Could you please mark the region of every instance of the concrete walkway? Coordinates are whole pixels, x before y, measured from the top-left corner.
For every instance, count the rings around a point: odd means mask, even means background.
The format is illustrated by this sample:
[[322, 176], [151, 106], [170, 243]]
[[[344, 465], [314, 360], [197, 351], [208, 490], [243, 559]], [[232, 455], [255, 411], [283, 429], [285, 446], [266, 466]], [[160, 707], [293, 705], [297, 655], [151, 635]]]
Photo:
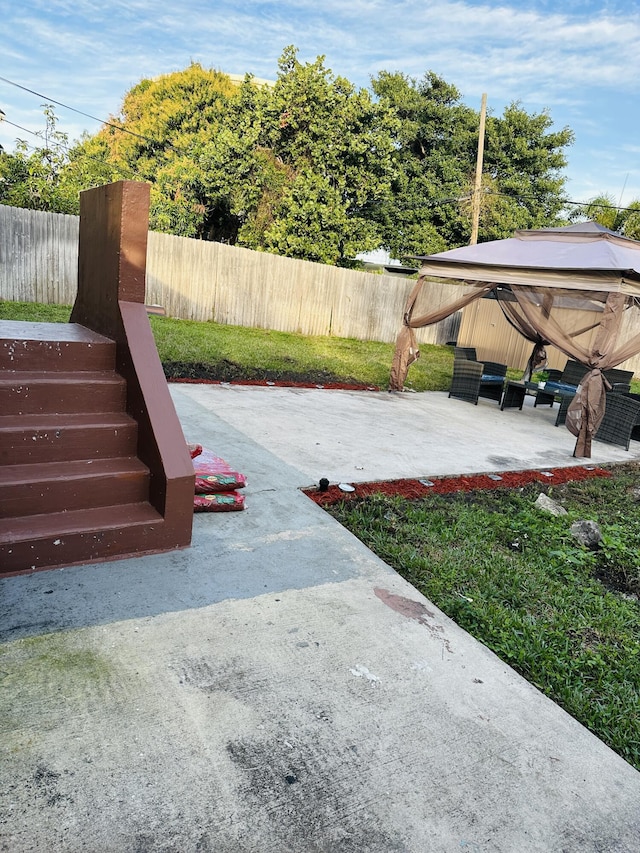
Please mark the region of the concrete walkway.
[[[474, 407], [441, 394], [391, 394], [181, 385], [171, 389], [187, 439], [212, 448], [247, 475], [246, 512], [195, 516], [193, 546], [182, 552], [40, 573], [1, 581], [0, 716], [0, 851], [27, 851], [195, 851], [275, 853], [454, 853], [549, 853], [636, 853], [640, 848], [640, 774], [463, 631], [298, 490], [324, 477], [343, 482], [583, 464], [571, 456], [574, 439], [564, 428], [554, 428], [555, 409], [500, 410], [487, 400]], [[592, 464], [640, 459], [640, 442], [628, 451], [595, 442]]]

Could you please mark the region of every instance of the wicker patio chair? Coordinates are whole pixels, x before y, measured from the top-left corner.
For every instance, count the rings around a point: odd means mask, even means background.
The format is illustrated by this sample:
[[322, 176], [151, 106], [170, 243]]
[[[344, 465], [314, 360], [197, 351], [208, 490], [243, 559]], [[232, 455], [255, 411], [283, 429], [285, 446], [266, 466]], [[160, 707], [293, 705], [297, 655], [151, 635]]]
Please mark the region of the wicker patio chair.
[[[544, 389], [541, 389], [537, 392], [534, 406], [543, 405], [548, 405], [552, 407], [557, 400], [562, 401], [563, 395], [572, 390], [576, 390], [584, 375], [588, 372], [588, 368], [574, 360], [568, 360], [559, 378], [548, 379]], [[554, 385], [560, 385], [560, 388], [554, 388]], [[558, 393], [562, 389], [562, 394]]]
[[628, 371], [616, 368], [604, 370], [603, 373], [608, 382], [614, 387], [620, 385], [628, 386], [625, 389], [621, 388], [616, 388], [616, 390], [630, 390], [630, 384], [634, 375], [633, 371]]
[[464, 359], [454, 359], [454, 365], [452, 382], [449, 393], [449, 397], [453, 397], [477, 404], [479, 395], [481, 378], [483, 370], [483, 365], [477, 362]]
[[472, 361], [477, 361], [476, 348], [472, 347], [466, 347], [454, 346], [454, 359], [464, 359]]
[[555, 426], [563, 425], [566, 421], [566, 416], [568, 408], [573, 399], [574, 399], [575, 395], [564, 394], [561, 399], [559, 408], [555, 423]]
[[609, 393], [606, 397], [606, 408], [604, 417], [594, 437], [596, 440], [621, 446], [628, 450], [633, 430], [640, 422], [640, 401], [632, 398], [622, 393]]
[[[564, 394], [561, 399], [560, 405], [555, 424], [556, 426], [563, 425], [566, 421], [566, 416], [567, 410], [575, 395], [568, 395]], [[640, 395], [633, 395], [629, 394], [630, 386], [622, 383], [616, 383], [612, 386], [612, 390], [607, 394], [606, 405], [609, 406], [608, 402], [612, 394], [622, 394], [640, 400]], [[640, 421], [637, 430], [640, 437]], [[636, 439], [636, 435], [632, 434], [631, 437]]]
[[[640, 418], [636, 423], [632, 430], [631, 435], [631, 439], [640, 441]], [[640, 402], [640, 394], [631, 392], [623, 392], [625, 396], [634, 400]]]
[[502, 396], [507, 369], [507, 365], [489, 361], [483, 362], [483, 369], [480, 383], [479, 394], [480, 397], [491, 399], [500, 403]]
[[558, 369], [548, 369], [545, 371], [547, 374], [547, 381], [552, 381], [557, 382], [561, 380], [562, 375], [562, 371]]

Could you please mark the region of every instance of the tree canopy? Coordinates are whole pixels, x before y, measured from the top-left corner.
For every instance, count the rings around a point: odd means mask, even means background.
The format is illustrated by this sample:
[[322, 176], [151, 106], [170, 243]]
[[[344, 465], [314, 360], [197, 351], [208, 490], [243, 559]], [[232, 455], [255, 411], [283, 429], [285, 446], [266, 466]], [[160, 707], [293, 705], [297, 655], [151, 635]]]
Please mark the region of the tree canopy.
[[[458, 90], [430, 71], [420, 82], [400, 74], [382, 73], [371, 82], [378, 97], [394, 110], [400, 121], [396, 153], [397, 171], [391, 201], [381, 215], [386, 243], [396, 257], [435, 252], [467, 243], [471, 230], [471, 201], [474, 184], [479, 128], [479, 113], [461, 103]], [[567, 128], [555, 133], [549, 131], [553, 121], [546, 112], [530, 115], [515, 102], [506, 108], [502, 117], [488, 116], [486, 123], [479, 240], [484, 241], [510, 236], [514, 229], [556, 224], [565, 204], [563, 198], [565, 179], [561, 172], [567, 163], [563, 150], [573, 141], [573, 133]]]
[[18, 140], [15, 154], [0, 153], [0, 203], [13, 206], [44, 211], [53, 211], [63, 213], [76, 213], [78, 205], [78, 187], [76, 183], [64, 179], [63, 174], [67, 161], [67, 136], [58, 130], [53, 106], [46, 104], [44, 108], [45, 128], [40, 134], [40, 145], [30, 147], [25, 140]]
[[635, 199], [626, 208], [616, 207], [614, 196], [607, 194], [603, 194], [593, 198], [584, 205], [576, 206], [572, 211], [569, 218], [573, 221], [586, 219], [594, 221], [613, 231], [619, 232], [625, 236], [636, 240], [640, 240], [640, 199]]
[[[323, 56], [303, 64], [293, 46], [283, 51], [274, 84], [259, 83], [249, 75], [239, 85], [224, 74], [193, 63], [185, 70], [142, 81], [125, 94], [119, 115], [111, 118], [95, 135], [83, 138], [70, 150], [50, 144], [62, 142], [51, 110], [48, 114], [47, 144], [29, 154], [24, 146], [13, 155], [0, 155], [0, 203], [75, 213], [80, 189], [123, 178], [148, 181], [151, 185], [150, 228], [185, 236], [221, 241], [275, 253], [334, 264], [352, 264], [356, 254], [384, 246], [399, 259], [467, 244], [471, 230], [471, 205], [478, 140], [479, 112], [463, 104], [458, 89], [429, 70], [419, 82], [399, 72], [381, 72], [371, 82], [371, 89], [361, 89], [326, 68]], [[499, 116], [487, 116], [479, 240], [507, 237], [517, 228], [558, 224], [564, 208], [565, 151], [574, 137], [568, 128], [553, 132], [549, 113], [529, 114], [514, 102]]]

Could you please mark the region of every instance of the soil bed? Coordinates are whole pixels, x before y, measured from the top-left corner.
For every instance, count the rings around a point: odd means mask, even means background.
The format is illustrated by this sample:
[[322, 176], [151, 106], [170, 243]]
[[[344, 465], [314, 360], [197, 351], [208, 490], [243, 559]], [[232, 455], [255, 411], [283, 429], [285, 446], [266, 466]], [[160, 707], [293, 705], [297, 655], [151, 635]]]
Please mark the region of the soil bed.
[[354, 379], [339, 377], [325, 370], [309, 371], [302, 373], [284, 370], [270, 370], [246, 367], [225, 359], [211, 364], [179, 362], [163, 362], [163, 370], [168, 381], [173, 382], [252, 385], [267, 386], [338, 389], [339, 390], [361, 390], [380, 391], [378, 387], [364, 384]]

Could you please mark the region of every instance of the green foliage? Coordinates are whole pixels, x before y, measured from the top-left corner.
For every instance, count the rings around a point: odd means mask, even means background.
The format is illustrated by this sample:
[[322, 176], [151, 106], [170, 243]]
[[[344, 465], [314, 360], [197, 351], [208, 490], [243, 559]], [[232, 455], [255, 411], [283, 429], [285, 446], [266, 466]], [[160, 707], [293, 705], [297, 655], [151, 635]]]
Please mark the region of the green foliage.
[[44, 104], [45, 128], [41, 133], [43, 144], [35, 148], [29, 154], [29, 147], [25, 141], [19, 141], [15, 154], [0, 153], [0, 203], [12, 206], [44, 211], [72, 214], [78, 214], [78, 187], [65, 171], [67, 136], [57, 129], [57, 120], [52, 106]]
[[[400, 124], [395, 138], [397, 171], [392, 199], [378, 210], [378, 219], [384, 227], [385, 243], [395, 257], [406, 258], [416, 254], [431, 253], [468, 243], [471, 230], [471, 200], [475, 176], [480, 114], [461, 104], [458, 90], [430, 72], [419, 82], [402, 74], [382, 72], [372, 82], [373, 89], [382, 103], [394, 112]], [[483, 241], [508, 237], [516, 229], [558, 224], [565, 180], [560, 172], [566, 165], [564, 150], [574, 139], [569, 128], [550, 133], [552, 122], [547, 112], [529, 115], [515, 103], [506, 108], [502, 117], [487, 116], [479, 239]]]
[[[366, 90], [357, 90], [345, 79], [334, 76], [324, 65], [322, 56], [312, 63], [300, 64], [295, 48], [288, 47], [280, 60], [278, 78], [273, 87], [256, 91], [250, 77], [243, 83], [242, 102], [244, 110], [235, 109], [232, 130], [238, 139], [250, 138], [253, 148], [243, 148], [239, 160], [246, 174], [240, 176], [235, 165], [235, 179], [250, 177], [251, 182], [231, 210], [243, 219], [237, 236], [239, 244], [288, 256], [336, 264], [348, 262], [357, 252], [376, 248], [380, 243], [380, 233], [369, 213], [371, 208], [389, 194], [392, 165], [391, 115], [373, 103]], [[246, 104], [251, 104], [251, 120], [248, 128]]]
[[528, 114], [516, 102], [505, 108], [502, 118], [488, 116], [484, 164], [487, 178], [492, 182], [490, 202], [491, 208], [481, 220], [480, 240], [492, 240], [510, 236], [516, 229], [541, 227], [561, 224], [560, 216], [564, 206], [564, 188], [566, 180], [562, 173], [567, 164], [564, 149], [574, 141], [573, 131], [566, 127], [559, 131], [550, 131], [553, 123], [547, 110], [537, 114]]
[[228, 76], [193, 63], [185, 70], [141, 81], [125, 95], [120, 116], [114, 118], [95, 136], [84, 140], [73, 153], [72, 162], [76, 165], [103, 161], [111, 171], [114, 179], [126, 178], [149, 181], [151, 185], [150, 229], [191, 237], [220, 238], [219, 223], [226, 215], [225, 200], [210, 196], [207, 190], [207, 182], [199, 161], [203, 151], [225, 126], [231, 102], [237, 95], [237, 89]]
[[594, 221], [613, 231], [618, 232], [631, 239], [640, 240], [640, 200], [634, 200], [625, 208], [616, 207], [614, 197], [608, 193], [592, 198], [586, 206], [575, 207], [570, 214], [570, 220], [575, 221], [585, 219]]
[[394, 136], [396, 171], [392, 196], [377, 212], [377, 218], [383, 227], [385, 244], [394, 257], [405, 259], [412, 255], [440, 251], [460, 243], [451, 234], [456, 231], [455, 221], [459, 216], [459, 198], [467, 191], [477, 148], [477, 118], [473, 111], [461, 104], [459, 91], [431, 72], [419, 82], [400, 73], [381, 72], [372, 82], [372, 87], [380, 102], [396, 115], [398, 123]]
[[[542, 487], [430, 496], [415, 501], [381, 496], [339, 504], [330, 509], [333, 515], [440, 608], [563, 707], [640, 770], [640, 605], [637, 597], [610, 582], [624, 572], [637, 572], [640, 549], [640, 511], [632, 496], [637, 482], [637, 465], [615, 470], [611, 478], [569, 483], [549, 491], [567, 510], [569, 515], [557, 518], [538, 511], [533, 503]], [[592, 553], [576, 543], [568, 529], [576, 518], [594, 518], [601, 526], [604, 538], [602, 550]]]
[[[55, 130], [55, 115], [47, 108], [46, 145], [29, 156], [25, 148], [0, 157], [0, 202], [62, 212], [77, 212], [80, 190], [124, 178], [151, 183], [151, 229], [332, 264], [353, 265], [356, 254], [384, 246], [400, 259], [466, 244], [471, 233], [471, 204], [478, 140], [479, 113], [463, 104], [458, 89], [429, 70], [419, 82], [400, 73], [380, 72], [367, 91], [326, 69], [323, 56], [303, 64], [292, 45], [282, 52], [274, 85], [260, 85], [249, 75], [239, 87], [228, 76], [194, 63], [184, 70], [141, 81], [124, 95], [121, 111], [94, 136], [82, 138], [67, 155], [66, 140]], [[500, 117], [488, 116], [479, 240], [509, 237], [514, 229], [558, 224], [564, 188], [565, 149], [573, 137], [568, 128], [553, 133], [548, 113], [530, 114], [514, 103]]]

